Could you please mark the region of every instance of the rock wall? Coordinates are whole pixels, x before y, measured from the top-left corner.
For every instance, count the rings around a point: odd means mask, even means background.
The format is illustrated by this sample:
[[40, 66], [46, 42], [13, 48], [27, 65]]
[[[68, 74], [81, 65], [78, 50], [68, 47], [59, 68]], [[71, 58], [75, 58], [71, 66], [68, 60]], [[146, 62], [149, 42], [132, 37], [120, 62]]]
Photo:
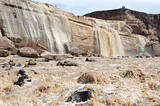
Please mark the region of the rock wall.
[[[125, 21], [108, 21], [97, 19], [81, 16], [83, 17], [75, 16], [71, 13], [66, 12], [55, 7], [51, 5], [42, 3], [34, 2], [29, 0], [25, 1], [21, 0], [1, 0], [0, 3], [0, 37], [5, 36], [12, 40], [19, 39], [20, 42], [16, 43], [17, 47], [22, 47], [22, 41], [26, 41], [25, 42], [26, 46], [30, 44], [26, 42], [33, 42], [38, 45], [53, 53], [60, 54], [70, 53], [74, 55], [93, 56], [91, 55], [102, 56], [119, 56], [128, 55], [130, 51], [135, 51], [136, 48], [136, 53], [143, 51], [143, 47], [146, 42], [145, 38], [138, 35], [135, 37], [129, 35], [133, 35], [132, 32], [136, 31], [136, 28], [133, 28], [134, 25], [130, 25]], [[140, 41], [140, 43], [137, 42]]]
[[113, 10], [103, 11], [96, 11], [85, 15], [85, 16], [99, 19], [108, 20], [123, 21], [128, 25], [123, 26], [123, 27], [120, 31], [120, 33], [124, 47], [126, 55], [132, 54], [131, 55], [141, 52], [145, 51], [145, 47], [146, 43], [150, 42], [150, 41], [155, 43], [158, 44], [159, 44], [160, 34], [160, 26], [159, 28], [160, 22], [160, 14], [149, 14], [128, 9], [124, 7], [121, 7], [123, 8]]
[[[71, 33], [68, 18], [64, 15], [51, 13], [44, 4], [36, 3], [27, 1], [13, 0], [4, 0], [6, 1], [1, 1], [0, 8], [4, 8], [0, 10], [1, 25], [1, 32], [2, 36], [6, 36], [10, 38], [20, 38], [23, 40], [32, 41], [36, 43], [39, 43], [45, 47], [50, 51], [54, 53], [57, 53], [62, 54], [66, 52], [66, 48], [70, 49], [71, 37]], [[64, 44], [68, 46], [65, 48]]]
[[98, 19], [111, 20], [117, 20], [126, 21], [126, 23], [132, 27], [133, 31], [134, 34], [138, 34], [147, 36], [151, 35], [149, 36], [153, 35], [159, 38], [159, 34], [160, 26], [159, 28], [160, 22], [160, 14], [149, 14], [142, 12], [131, 10], [124, 7], [123, 7], [119, 9], [110, 10], [106, 11], [97, 11], [84, 15], [86, 16], [93, 17]]

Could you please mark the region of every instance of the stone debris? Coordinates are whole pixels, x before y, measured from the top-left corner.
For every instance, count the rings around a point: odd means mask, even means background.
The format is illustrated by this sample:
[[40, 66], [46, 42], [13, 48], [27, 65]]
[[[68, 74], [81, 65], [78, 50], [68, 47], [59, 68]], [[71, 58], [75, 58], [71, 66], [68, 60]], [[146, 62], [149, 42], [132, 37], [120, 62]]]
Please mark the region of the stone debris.
[[84, 61], [91, 62], [96, 62], [96, 60], [92, 58], [86, 58], [86, 60]]
[[62, 61], [64, 62], [59, 61], [56, 65], [57, 66], [78, 66], [78, 64], [74, 62], [68, 61]]
[[30, 80], [28, 76], [23, 69], [20, 69], [18, 73], [17, 74], [17, 75], [21, 75], [20, 76], [16, 82], [15, 81], [14, 85], [17, 85], [21, 87], [22, 86], [25, 84], [25, 79], [27, 82], [31, 82], [31, 78]]
[[72, 94], [70, 95], [72, 96], [69, 96], [66, 102], [72, 102], [76, 101], [77, 103], [80, 102], [84, 102], [90, 100], [92, 97], [92, 92], [94, 91], [89, 90], [85, 91], [80, 91], [82, 92], [76, 91]]
[[11, 59], [8, 63], [9, 65], [14, 66], [15, 66], [15, 62], [12, 60]]
[[36, 65], [37, 63], [34, 59], [30, 59], [28, 62], [28, 65]]

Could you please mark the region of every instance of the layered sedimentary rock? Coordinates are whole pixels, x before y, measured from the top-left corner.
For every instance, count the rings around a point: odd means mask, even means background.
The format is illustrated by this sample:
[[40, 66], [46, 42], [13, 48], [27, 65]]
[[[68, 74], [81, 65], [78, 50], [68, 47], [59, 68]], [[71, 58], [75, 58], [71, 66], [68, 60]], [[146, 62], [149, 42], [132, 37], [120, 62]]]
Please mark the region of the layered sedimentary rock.
[[45, 4], [36, 3], [28, 1], [14, 0], [4, 0], [6, 1], [1, 0], [0, 8], [1, 8], [0, 16], [1, 18], [1, 34], [2, 36], [6, 36], [10, 38], [14, 37], [15, 38], [20, 38], [23, 40], [31, 41], [42, 44], [44, 46], [49, 50], [54, 53], [61, 53], [59, 54], [65, 53], [65, 43], [68, 47], [68, 45], [71, 41], [71, 32], [70, 30], [68, 18], [66, 16], [59, 14], [51, 13]]
[[128, 9], [124, 7], [121, 7], [123, 8], [113, 10], [103, 11], [98, 11], [87, 14], [85, 16], [93, 17], [95, 18], [107, 20], [117, 20], [126, 21], [127, 24], [130, 25], [133, 30], [134, 35], [135, 34], [146, 35], [144, 36], [154, 35], [159, 37], [159, 32], [160, 26], [159, 28], [160, 22], [160, 14], [149, 14], [142, 12], [140, 12]]
[[113, 10], [103, 11], [98, 11], [87, 14], [85, 16], [91, 17], [99, 19], [108, 20], [113, 20], [118, 21], [116, 20], [122, 21], [126, 23], [126, 25], [122, 27], [122, 28], [120, 31], [121, 38], [124, 46], [125, 53], [128, 55], [133, 55], [145, 51], [145, 47], [146, 43], [150, 42], [150, 41], [154, 42], [158, 44], [159, 34], [160, 28], [159, 30], [160, 20], [160, 15], [158, 14], [149, 14], [132, 10], [122, 7], [123, 8]]
[[[142, 32], [147, 33], [143, 30], [138, 30], [140, 25], [142, 29], [146, 28], [144, 24], [138, 24], [134, 21], [126, 21], [122, 20], [118, 21], [114, 21], [106, 20], [108, 21], [87, 17], [83, 17], [75, 16], [71, 13], [66, 12], [55, 7], [51, 5], [43, 3], [33, 2], [29, 0], [25, 1], [21, 0], [0, 0], [0, 7], [1, 8], [0, 15], [0, 36], [2, 37], [6, 36], [15, 43], [16, 47], [21, 47], [31, 45], [30, 41], [36, 47], [32, 47], [39, 52], [41, 52], [41, 48], [57, 54], [74, 53], [72, 54], [87, 56], [97, 55], [102, 56], [120, 56], [132, 54], [136, 54], [144, 51], [145, 44], [148, 42], [146, 37], [141, 36]], [[157, 39], [153, 35], [150, 39]], [[39, 49], [36, 49], [38, 44]]]

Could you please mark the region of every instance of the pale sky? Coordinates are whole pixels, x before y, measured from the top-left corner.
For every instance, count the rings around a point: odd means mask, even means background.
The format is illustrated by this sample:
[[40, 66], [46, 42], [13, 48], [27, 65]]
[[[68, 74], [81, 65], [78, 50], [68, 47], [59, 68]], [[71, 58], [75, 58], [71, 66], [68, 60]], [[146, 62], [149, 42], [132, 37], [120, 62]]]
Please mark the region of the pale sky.
[[160, 13], [160, 0], [34, 0], [32, 1], [36, 1], [48, 3], [54, 5], [58, 6], [57, 7], [62, 9], [66, 11], [74, 13], [76, 15], [83, 15], [87, 13], [94, 12], [92, 11], [107, 10], [121, 8], [123, 6], [125, 6], [127, 8], [139, 11], [150, 13]]

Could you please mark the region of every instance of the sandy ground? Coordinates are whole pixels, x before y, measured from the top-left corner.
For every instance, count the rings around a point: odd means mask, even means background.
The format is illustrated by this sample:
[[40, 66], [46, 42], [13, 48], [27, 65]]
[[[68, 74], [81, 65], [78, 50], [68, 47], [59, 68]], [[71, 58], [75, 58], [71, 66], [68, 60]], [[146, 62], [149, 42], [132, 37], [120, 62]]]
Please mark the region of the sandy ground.
[[[67, 60], [73, 61], [79, 65], [77, 66], [66, 66], [62, 67], [57, 65], [56, 67], [57, 61], [53, 61], [45, 62], [41, 61], [41, 59], [37, 59], [37, 65], [33, 66], [23, 67], [30, 58], [24, 58], [16, 56], [11, 56], [6, 58], [0, 58], [0, 106], [108, 106], [160, 106], [160, 58], [122, 58], [118, 59], [104, 58], [100, 58], [92, 57], [98, 62], [85, 62], [86, 57], [75, 57]], [[94, 91], [91, 99], [85, 102], [76, 103], [74, 102], [66, 102], [67, 98], [75, 91], [80, 90], [85, 90], [90, 89]], [[105, 83], [95, 83], [89, 84], [91, 83], [84, 84], [78, 83], [77, 79], [86, 72], [89, 73], [93, 73], [96, 75], [102, 74], [105, 79]], [[21, 87], [12, 84], [18, 80], [19, 76], [17, 76], [18, 71], [23, 68], [26, 72], [26, 73], [32, 81], [31, 82], [27, 82]], [[2, 67], [4, 63], [8, 63], [11, 59], [17, 64], [21, 63], [22, 67], [13, 66], [11, 69], [5, 68]]]

